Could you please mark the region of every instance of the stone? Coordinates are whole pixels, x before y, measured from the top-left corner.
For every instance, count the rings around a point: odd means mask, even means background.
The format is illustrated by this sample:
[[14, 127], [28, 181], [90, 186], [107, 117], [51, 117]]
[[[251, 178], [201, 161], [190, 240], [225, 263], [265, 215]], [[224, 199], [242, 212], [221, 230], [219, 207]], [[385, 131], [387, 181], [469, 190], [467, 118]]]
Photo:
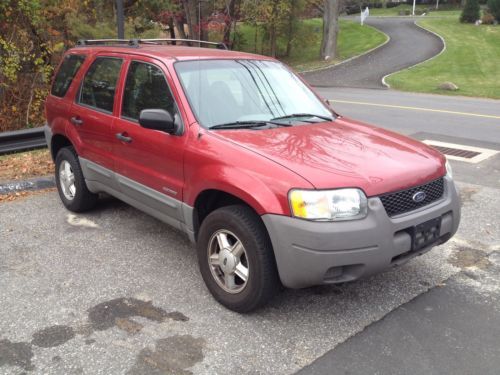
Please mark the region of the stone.
[[451, 82], [442, 82], [438, 87], [438, 89], [451, 91], [455, 91], [459, 90], [459, 87], [453, 83]]

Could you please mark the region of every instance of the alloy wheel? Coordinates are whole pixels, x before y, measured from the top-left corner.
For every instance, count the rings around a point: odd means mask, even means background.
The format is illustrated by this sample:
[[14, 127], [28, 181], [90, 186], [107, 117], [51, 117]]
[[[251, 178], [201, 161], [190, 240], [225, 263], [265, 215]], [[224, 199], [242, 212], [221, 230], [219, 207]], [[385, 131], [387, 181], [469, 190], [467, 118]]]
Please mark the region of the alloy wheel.
[[67, 160], [63, 160], [60, 165], [59, 170], [59, 180], [62, 192], [66, 199], [70, 201], [74, 199], [76, 193], [75, 176], [72, 169], [71, 165]]
[[227, 292], [233, 294], [239, 293], [247, 286], [249, 275], [249, 265], [246, 251], [240, 239], [233, 233], [227, 230], [223, 229], [214, 233], [211, 237], [208, 246], [208, 261], [210, 270], [212, 275], [220, 287]]

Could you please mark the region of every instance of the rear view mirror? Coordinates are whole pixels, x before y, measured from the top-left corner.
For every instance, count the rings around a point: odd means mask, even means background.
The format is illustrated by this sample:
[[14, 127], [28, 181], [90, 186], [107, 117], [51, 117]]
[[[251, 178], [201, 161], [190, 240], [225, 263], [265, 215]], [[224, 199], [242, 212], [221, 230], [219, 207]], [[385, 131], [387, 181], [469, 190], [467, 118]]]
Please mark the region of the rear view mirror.
[[172, 115], [168, 112], [162, 109], [145, 109], [140, 112], [139, 119], [139, 123], [142, 127], [150, 129], [163, 131], [171, 134], [176, 132], [176, 127]]

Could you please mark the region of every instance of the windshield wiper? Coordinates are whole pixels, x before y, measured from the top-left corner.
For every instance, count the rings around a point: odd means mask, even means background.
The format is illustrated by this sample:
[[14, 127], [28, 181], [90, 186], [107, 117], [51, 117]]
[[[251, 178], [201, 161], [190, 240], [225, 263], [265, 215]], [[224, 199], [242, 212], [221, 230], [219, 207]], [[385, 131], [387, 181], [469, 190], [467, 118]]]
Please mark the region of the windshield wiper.
[[269, 124], [271, 124], [281, 126], [290, 126], [287, 124], [277, 123], [270, 121], [257, 120], [253, 121], [254, 120], [249, 120], [247, 121], [238, 121], [225, 123], [211, 126], [209, 129], [228, 129], [249, 128], [253, 128], [265, 126]]
[[316, 117], [326, 121], [333, 121], [333, 118], [328, 117], [326, 116], [314, 114], [304, 113], [294, 113], [296, 114], [291, 114], [274, 118], [270, 120], [273, 121], [292, 118], [307, 117]]

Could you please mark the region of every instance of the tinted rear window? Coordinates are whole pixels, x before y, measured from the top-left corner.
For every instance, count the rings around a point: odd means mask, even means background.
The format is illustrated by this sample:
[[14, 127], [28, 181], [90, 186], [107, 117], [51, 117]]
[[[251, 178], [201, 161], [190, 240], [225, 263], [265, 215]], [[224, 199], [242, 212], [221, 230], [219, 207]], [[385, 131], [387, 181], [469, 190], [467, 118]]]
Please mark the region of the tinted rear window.
[[85, 55], [66, 55], [55, 77], [53, 85], [51, 90], [51, 94], [60, 97], [64, 97], [71, 84], [74, 77], [85, 59]]

